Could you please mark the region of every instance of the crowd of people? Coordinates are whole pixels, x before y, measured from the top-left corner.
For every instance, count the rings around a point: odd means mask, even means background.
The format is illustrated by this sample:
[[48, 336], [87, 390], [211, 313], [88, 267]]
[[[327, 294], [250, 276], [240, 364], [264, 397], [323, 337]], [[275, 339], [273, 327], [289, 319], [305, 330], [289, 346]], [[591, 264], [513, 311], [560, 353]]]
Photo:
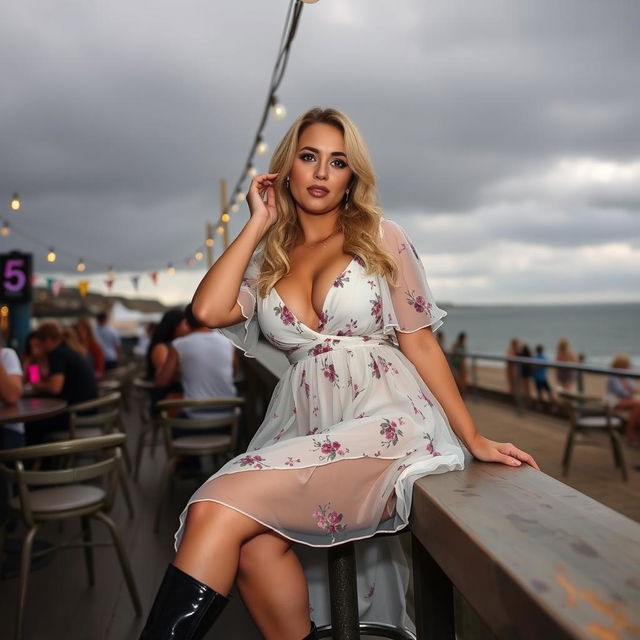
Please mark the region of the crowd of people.
[[[94, 319], [82, 317], [72, 324], [64, 326], [49, 320], [28, 334], [22, 360], [13, 348], [3, 347], [0, 353], [0, 401], [7, 405], [15, 404], [27, 390], [31, 395], [57, 397], [72, 405], [94, 399], [98, 396], [98, 382], [109, 371], [119, 366], [123, 360], [122, 342], [118, 332], [109, 324], [107, 312], [100, 312]], [[146, 325], [132, 353], [143, 360], [147, 379], [154, 382], [155, 388], [152, 394], [152, 411], [159, 399], [168, 398], [199, 399], [213, 397], [231, 397], [236, 395], [235, 379], [238, 367], [236, 352], [230, 341], [218, 332], [199, 325], [185, 309], [170, 309], [159, 322]], [[2, 448], [11, 448], [48, 442], [52, 432], [68, 428], [68, 414], [61, 414], [50, 419], [7, 425], [0, 430]]]
[[[505, 368], [507, 391], [510, 396], [519, 396], [524, 406], [531, 407], [536, 400], [538, 408], [545, 408], [553, 413], [559, 411], [560, 401], [558, 394], [563, 392], [574, 393], [580, 391], [578, 380], [579, 372], [575, 369], [554, 366], [555, 387], [550, 383], [547, 371], [550, 365], [533, 363], [507, 361]], [[628, 445], [634, 447], [640, 447], [640, 396], [636, 385], [632, 379], [623, 376], [609, 375], [606, 381], [606, 391], [602, 401], [613, 411], [623, 416], [625, 420], [625, 438]], [[464, 395], [468, 389], [467, 337], [465, 332], [460, 332], [453, 343], [447, 347], [444, 332], [439, 331], [437, 335], [440, 346], [446, 354], [460, 393]], [[508, 358], [531, 358], [546, 363], [550, 362], [543, 344], [537, 344], [532, 352], [530, 345], [517, 338], [512, 338], [504, 355]], [[554, 363], [579, 364], [584, 363], [585, 355], [575, 351], [566, 337], [561, 337], [557, 342]], [[631, 359], [627, 353], [615, 354], [608, 366], [613, 369], [628, 370], [632, 368]], [[533, 396], [535, 388], [535, 401]]]
[[[27, 336], [22, 361], [14, 349], [3, 347], [0, 362], [0, 398], [4, 404], [13, 405], [27, 391], [32, 395], [57, 397], [72, 405], [94, 399], [98, 396], [98, 380], [103, 377], [106, 370], [118, 366], [122, 352], [121, 341], [116, 331], [108, 325], [107, 313], [101, 313], [97, 316], [95, 330], [89, 317], [81, 317], [73, 324], [64, 327], [54, 321], [45, 321]], [[56, 417], [30, 422], [26, 425], [19, 423], [6, 425], [1, 431], [3, 449], [48, 442], [53, 431], [68, 428], [68, 414], [62, 414]]]

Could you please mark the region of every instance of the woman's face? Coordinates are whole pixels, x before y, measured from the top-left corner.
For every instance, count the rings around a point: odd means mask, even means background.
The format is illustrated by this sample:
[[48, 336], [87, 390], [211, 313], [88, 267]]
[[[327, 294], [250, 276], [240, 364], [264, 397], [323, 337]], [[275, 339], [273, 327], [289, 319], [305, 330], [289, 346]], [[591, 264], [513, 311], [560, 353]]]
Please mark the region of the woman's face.
[[43, 348], [42, 343], [39, 339], [35, 338], [31, 338], [29, 342], [29, 348], [31, 355], [31, 357], [35, 360], [41, 359], [45, 356], [45, 352]]
[[295, 158], [289, 175], [290, 181], [290, 192], [298, 208], [310, 214], [323, 214], [333, 211], [339, 207], [345, 196], [345, 192], [352, 177], [352, 172], [347, 163], [343, 133], [334, 126], [322, 123], [309, 125], [300, 136]]

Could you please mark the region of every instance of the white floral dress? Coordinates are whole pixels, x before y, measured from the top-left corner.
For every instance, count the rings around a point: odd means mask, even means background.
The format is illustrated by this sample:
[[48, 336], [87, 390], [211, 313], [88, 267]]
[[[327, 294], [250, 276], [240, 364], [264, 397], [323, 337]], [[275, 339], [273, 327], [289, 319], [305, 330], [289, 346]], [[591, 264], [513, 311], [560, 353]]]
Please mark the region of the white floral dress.
[[449, 424], [443, 410], [414, 367], [400, 350], [395, 332], [414, 332], [423, 327], [439, 328], [446, 313], [436, 306], [420, 259], [402, 226], [386, 219], [381, 222], [382, 245], [396, 258], [400, 270], [397, 286], [391, 287], [384, 277], [366, 273], [362, 261], [355, 255], [348, 266], [337, 276], [324, 301], [318, 331], [297, 320], [273, 287], [264, 299], [258, 296], [255, 283], [260, 264], [256, 255], [249, 264], [237, 299], [246, 321], [220, 330], [251, 357], [261, 330], [268, 340], [286, 355], [291, 365], [274, 390], [265, 418], [250, 443], [247, 452], [229, 461], [195, 492], [180, 517], [180, 527], [175, 536], [178, 547], [189, 503], [206, 500], [222, 503], [261, 522], [287, 538], [312, 547], [325, 547], [401, 529], [408, 523], [413, 481], [420, 476], [464, 469], [465, 451]]

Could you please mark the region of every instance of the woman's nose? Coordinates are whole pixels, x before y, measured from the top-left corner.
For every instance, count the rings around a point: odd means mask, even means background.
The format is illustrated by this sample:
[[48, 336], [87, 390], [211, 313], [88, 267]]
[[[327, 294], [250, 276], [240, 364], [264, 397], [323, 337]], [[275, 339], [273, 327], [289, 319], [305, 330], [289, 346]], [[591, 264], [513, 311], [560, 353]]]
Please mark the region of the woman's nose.
[[328, 164], [323, 161], [319, 161], [316, 165], [314, 174], [314, 178], [322, 180], [327, 179], [328, 175]]

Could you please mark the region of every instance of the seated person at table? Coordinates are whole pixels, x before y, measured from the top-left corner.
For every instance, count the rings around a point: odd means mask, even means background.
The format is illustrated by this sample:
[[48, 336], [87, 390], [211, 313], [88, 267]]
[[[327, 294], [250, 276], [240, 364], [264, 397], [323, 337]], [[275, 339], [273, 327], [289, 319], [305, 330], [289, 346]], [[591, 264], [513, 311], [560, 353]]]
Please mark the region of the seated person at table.
[[[19, 359], [16, 353], [13, 349], [2, 347], [0, 351], [0, 400], [3, 405], [15, 405], [21, 397], [23, 389], [22, 382], [22, 370]], [[0, 426], [0, 447], [4, 449], [20, 447], [24, 445], [24, 427], [23, 423], [8, 423]]]
[[[606, 395], [605, 400], [613, 410], [620, 410], [628, 413], [626, 428], [626, 436], [628, 444], [635, 446], [640, 446], [640, 398], [635, 395], [637, 390], [634, 382], [629, 378], [612, 375], [608, 375], [607, 380]], [[610, 364], [610, 368], [630, 370], [631, 366], [630, 356], [621, 353], [616, 355]]]
[[[61, 398], [71, 405], [92, 400], [98, 397], [97, 383], [93, 369], [88, 360], [62, 341], [63, 334], [59, 325], [54, 322], [46, 322], [35, 331], [34, 340], [43, 350], [47, 354], [49, 366], [49, 374], [47, 379], [33, 385], [35, 392]], [[35, 444], [48, 441], [50, 432], [64, 429], [68, 427], [68, 414], [62, 414], [53, 418], [29, 423], [26, 430], [27, 444]]]
[[[188, 400], [206, 398], [233, 397], [237, 396], [234, 381], [236, 365], [234, 345], [220, 333], [198, 323], [192, 314], [187, 311], [186, 320], [190, 331], [187, 335], [174, 339], [169, 347], [167, 357], [160, 369], [156, 371], [155, 378], [156, 385], [160, 387], [165, 386], [178, 375], [181, 379], [184, 399]], [[190, 417], [199, 417], [229, 414], [229, 409], [213, 410], [205, 410], [189, 409], [184, 412]]]

